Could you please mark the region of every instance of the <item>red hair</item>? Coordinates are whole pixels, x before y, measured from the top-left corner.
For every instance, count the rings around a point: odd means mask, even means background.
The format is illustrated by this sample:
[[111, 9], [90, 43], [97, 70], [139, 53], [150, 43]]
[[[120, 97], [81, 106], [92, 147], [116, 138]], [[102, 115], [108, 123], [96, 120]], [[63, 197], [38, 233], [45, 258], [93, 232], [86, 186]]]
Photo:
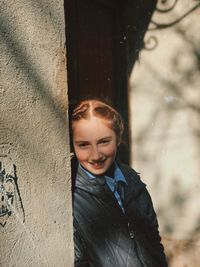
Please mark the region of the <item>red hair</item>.
[[89, 100], [85, 100], [81, 101], [73, 111], [71, 119], [72, 127], [72, 131], [73, 129], [73, 124], [77, 121], [81, 120], [82, 119], [89, 119], [92, 117], [90, 116], [95, 116], [104, 120], [108, 123], [109, 127], [114, 131], [117, 137], [117, 142], [120, 143], [122, 136], [124, 128], [124, 123], [122, 118], [120, 114], [112, 107], [106, 103], [100, 100], [88, 99]]

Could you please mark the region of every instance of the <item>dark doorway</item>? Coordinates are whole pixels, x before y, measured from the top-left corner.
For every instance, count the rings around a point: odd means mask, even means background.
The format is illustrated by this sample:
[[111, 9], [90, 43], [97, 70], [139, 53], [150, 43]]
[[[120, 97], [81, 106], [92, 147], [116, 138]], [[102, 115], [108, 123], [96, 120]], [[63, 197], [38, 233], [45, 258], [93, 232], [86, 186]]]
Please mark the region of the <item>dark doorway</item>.
[[66, 9], [67, 13], [67, 45], [69, 80], [69, 99], [71, 104], [72, 104], [81, 98], [89, 96], [95, 96], [104, 98], [115, 104], [120, 100], [121, 104], [127, 102], [126, 70], [125, 31], [124, 19], [125, 7], [124, 1], [104, 0], [76, 0], [72, 1], [67, 1], [67, 5]]
[[[66, 24], [68, 73], [68, 80], [69, 112], [78, 101], [85, 97], [97, 97], [102, 98], [113, 104], [116, 109], [119, 110], [125, 121], [125, 133], [124, 138], [127, 144], [125, 149], [122, 153], [124, 162], [128, 163], [129, 156], [128, 111], [128, 94], [127, 81], [128, 73], [137, 56], [139, 46], [141, 49], [143, 37], [151, 15], [150, 8], [153, 8], [152, 4], [143, 4], [147, 1], [109, 0], [65, 0]], [[139, 17], [142, 16], [142, 23]], [[140, 32], [138, 36], [138, 29]]]

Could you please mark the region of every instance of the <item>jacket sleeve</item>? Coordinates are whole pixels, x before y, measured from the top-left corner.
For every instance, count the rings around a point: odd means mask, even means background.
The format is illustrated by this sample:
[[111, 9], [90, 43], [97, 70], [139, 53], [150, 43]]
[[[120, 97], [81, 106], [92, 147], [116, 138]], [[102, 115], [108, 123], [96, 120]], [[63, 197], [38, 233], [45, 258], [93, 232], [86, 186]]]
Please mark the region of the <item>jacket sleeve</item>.
[[151, 246], [152, 250], [152, 255], [153, 253], [160, 263], [160, 265], [158, 266], [166, 267], [168, 266], [165, 255], [164, 250], [164, 248], [161, 242], [161, 239], [158, 228], [158, 222], [156, 214], [154, 210], [153, 204], [151, 198], [146, 188], [143, 193], [140, 201], [141, 201], [140, 205], [144, 208], [142, 209], [145, 213], [142, 214], [144, 224], [143, 227], [144, 227], [146, 236]]
[[81, 236], [80, 232], [77, 224], [74, 219], [74, 266], [77, 267], [89, 267], [89, 265], [87, 259], [86, 250], [87, 252], [86, 247], [84, 243], [84, 241]]

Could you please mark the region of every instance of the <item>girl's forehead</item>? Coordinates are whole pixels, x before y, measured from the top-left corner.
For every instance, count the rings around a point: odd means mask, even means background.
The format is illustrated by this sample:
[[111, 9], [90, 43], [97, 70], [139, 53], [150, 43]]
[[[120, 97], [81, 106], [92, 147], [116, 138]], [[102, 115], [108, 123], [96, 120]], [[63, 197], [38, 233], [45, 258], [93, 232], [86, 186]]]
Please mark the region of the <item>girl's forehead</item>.
[[89, 135], [96, 134], [94, 135], [106, 134], [114, 132], [111, 125], [108, 120], [102, 119], [94, 116], [89, 119], [82, 119], [78, 121], [75, 121], [72, 126], [73, 128], [73, 133], [76, 135]]

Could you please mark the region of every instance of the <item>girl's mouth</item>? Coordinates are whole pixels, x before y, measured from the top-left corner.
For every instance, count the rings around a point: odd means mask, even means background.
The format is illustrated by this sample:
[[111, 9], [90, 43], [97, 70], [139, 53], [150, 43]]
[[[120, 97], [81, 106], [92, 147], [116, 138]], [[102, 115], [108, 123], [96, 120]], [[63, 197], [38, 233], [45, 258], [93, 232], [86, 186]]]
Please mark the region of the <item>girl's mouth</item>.
[[101, 169], [103, 167], [106, 160], [107, 159], [105, 159], [95, 162], [89, 162], [90, 166], [91, 164], [93, 168], [97, 169]]

